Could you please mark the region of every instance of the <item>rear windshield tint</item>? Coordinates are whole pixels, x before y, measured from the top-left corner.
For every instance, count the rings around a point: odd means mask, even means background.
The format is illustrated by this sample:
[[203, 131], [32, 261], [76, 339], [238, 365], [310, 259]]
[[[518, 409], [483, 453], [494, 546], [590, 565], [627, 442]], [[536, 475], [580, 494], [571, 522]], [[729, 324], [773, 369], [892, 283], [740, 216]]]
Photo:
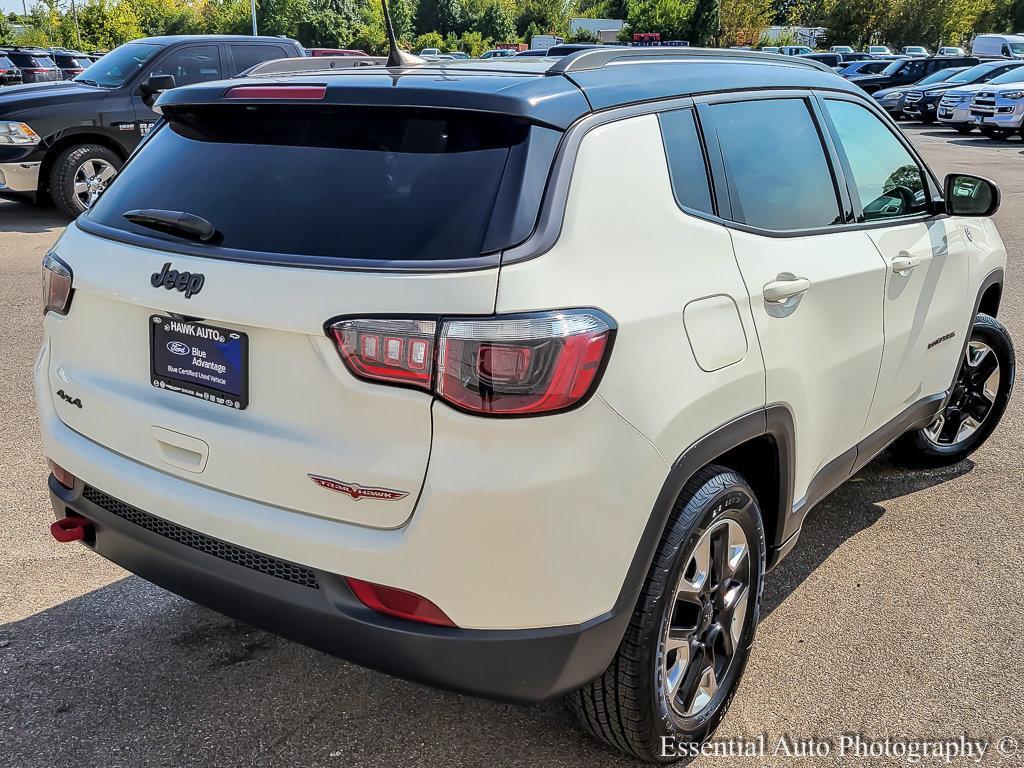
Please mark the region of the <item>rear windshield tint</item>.
[[[87, 215], [89, 221], [145, 237], [177, 241], [181, 238], [127, 222], [122, 214], [130, 209], [150, 208], [188, 212], [209, 220], [218, 232], [213, 242], [216, 249], [368, 261], [428, 261], [472, 258], [494, 247], [488, 231], [497, 200], [533, 206], [526, 216], [510, 217], [506, 211], [494, 214], [493, 219], [513, 222], [499, 249], [526, 238], [535, 223], [540, 195], [509, 194], [502, 185], [539, 184], [521, 177], [535, 164], [522, 159], [535, 128], [521, 120], [495, 115], [439, 110], [380, 108], [221, 105], [169, 111], [167, 124], [156, 131]], [[535, 173], [542, 189], [555, 146], [550, 140], [543, 175]], [[518, 178], [507, 179], [507, 168]]]
[[34, 56], [26, 54], [11, 53], [10, 57], [19, 67], [40, 68], [47, 68], [51, 69], [56, 67], [55, 62], [47, 56]]
[[11, 59], [5, 56], [0, 56], [0, 69], [7, 69], [14, 68], [15, 65]]

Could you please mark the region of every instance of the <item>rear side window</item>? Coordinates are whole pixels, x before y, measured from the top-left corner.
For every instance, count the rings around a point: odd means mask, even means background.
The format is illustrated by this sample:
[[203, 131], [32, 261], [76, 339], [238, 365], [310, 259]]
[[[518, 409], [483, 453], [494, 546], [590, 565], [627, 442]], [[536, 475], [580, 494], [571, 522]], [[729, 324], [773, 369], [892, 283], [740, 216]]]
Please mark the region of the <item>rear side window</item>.
[[662, 113], [659, 117], [673, 192], [677, 203], [682, 207], [710, 214], [714, 211], [703, 149], [692, 110], [686, 109]]
[[267, 45], [255, 45], [233, 44], [229, 46], [234, 59], [236, 72], [241, 73], [258, 64], [268, 61], [287, 57], [287, 53], [281, 46]]
[[[321, 106], [222, 105], [166, 111], [169, 121], [140, 150], [87, 215], [90, 221], [144, 236], [194, 244], [126, 221], [121, 214], [131, 209], [150, 208], [189, 212], [209, 220], [217, 230], [214, 246], [237, 251], [225, 257], [260, 259], [259, 252], [363, 261], [448, 260], [480, 256], [506, 169], [530, 166], [521, 156], [534, 131], [558, 133], [532, 127], [527, 122], [497, 115], [453, 111]], [[507, 207], [515, 208], [527, 198], [539, 207], [539, 196], [525, 195], [520, 177], [510, 180], [517, 193]], [[525, 220], [523, 239], [532, 231], [538, 213], [536, 206]], [[549, 155], [536, 183], [542, 190], [550, 165]], [[497, 249], [516, 243], [502, 242]]]
[[820, 136], [805, 99], [744, 100], [710, 105], [709, 112], [713, 119], [726, 169], [733, 220], [763, 229], [788, 230], [826, 227], [841, 222], [836, 189]]
[[830, 116], [839, 138], [841, 149], [845, 153], [862, 206], [862, 212], [858, 220], [868, 222], [917, 215], [927, 212], [928, 204], [922, 170], [909, 152], [875, 115], [860, 105], [846, 101], [828, 99], [827, 103]]
[[12, 61], [20, 67], [33, 68], [54, 68], [57, 66], [52, 59], [47, 56], [37, 56], [21, 53], [11, 53], [9, 55]]

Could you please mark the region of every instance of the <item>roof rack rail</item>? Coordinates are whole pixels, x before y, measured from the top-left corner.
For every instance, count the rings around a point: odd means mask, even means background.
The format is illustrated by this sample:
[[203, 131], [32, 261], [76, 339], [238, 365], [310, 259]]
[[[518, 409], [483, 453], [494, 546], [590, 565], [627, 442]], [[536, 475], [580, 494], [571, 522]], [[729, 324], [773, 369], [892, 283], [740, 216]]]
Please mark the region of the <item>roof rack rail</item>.
[[548, 74], [555, 75], [600, 69], [616, 60], [635, 58], [651, 59], [708, 58], [753, 60], [768, 62], [793, 64], [830, 72], [835, 71], [816, 60], [779, 54], [744, 50], [685, 47], [637, 47], [608, 45], [578, 51], [562, 57], [547, 70]]

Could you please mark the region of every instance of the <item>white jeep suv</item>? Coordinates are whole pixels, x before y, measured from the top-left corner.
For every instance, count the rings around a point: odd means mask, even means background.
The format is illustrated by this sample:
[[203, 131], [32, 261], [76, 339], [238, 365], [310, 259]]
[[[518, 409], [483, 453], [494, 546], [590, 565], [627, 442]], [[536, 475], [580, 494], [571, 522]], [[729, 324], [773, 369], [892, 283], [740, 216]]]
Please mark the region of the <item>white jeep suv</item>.
[[926, 465], [959, 461], [986, 440], [1006, 408], [1015, 370], [1012, 343], [996, 320], [1006, 252], [989, 217], [1000, 201], [991, 182], [959, 174], [940, 184], [889, 117], [855, 86], [813, 60], [741, 51], [599, 48], [492, 69], [485, 62], [345, 70], [202, 84], [168, 91], [158, 101], [163, 118], [94, 207], [70, 226], [43, 265], [47, 314], [35, 379], [58, 539], [79, 542], [160, 586], [238, 618], [369, 667], [432, 685], [517, 703], [566, 695], [588, 731], [641, 759], [666, 759], [707, 738], [721, 720], [739, 681], [758, 621], [764, 573], [795, 545], [808, 510], [894, 440], [903, 458]]

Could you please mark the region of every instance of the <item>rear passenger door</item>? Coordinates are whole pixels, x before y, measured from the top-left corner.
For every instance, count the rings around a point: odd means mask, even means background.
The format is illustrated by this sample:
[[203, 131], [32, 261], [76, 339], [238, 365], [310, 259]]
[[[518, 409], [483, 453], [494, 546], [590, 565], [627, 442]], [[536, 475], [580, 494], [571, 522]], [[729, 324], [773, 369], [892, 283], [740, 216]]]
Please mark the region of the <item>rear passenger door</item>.
[[969, 251], [961, 229], [954, 219], [933, 215], [932, 197], [939, 193], [929, 182], [929, 175], [897, 128], [858, 101], [839, 95], [828, 95], [821, 102], [845, 172], [857, 220], [865, 226], [865, 233], [885, 261], [884, 326], [885, 346], [876, 394], [868, 420], [868, 432], [880, 427], [917, 402], [946, 391], [955, 373], [974, 297], [968, 297]]
[[821, 130], [817, 102], [806, 92], [791, 92], [768, 98], [762, 93], [753, 98], [732, 96], [706, 99], [698, 109], [709, 144], [718, 146], [716, 182], [716, 193], [722, 218], [730, 219], [734, 252], [746, 286], [765, 365], [767, 402], [787, 404], [793, 414], [796, 434], [795, 498], [820, 497], [851, 472], [856, 452], [851, 450], [862, 438], [881, 359], [883, 342], [882, 305], [886, 264], [862, 231], [840, 229], [852, 215], [841, 172], [832, 165], [830, 143]]

